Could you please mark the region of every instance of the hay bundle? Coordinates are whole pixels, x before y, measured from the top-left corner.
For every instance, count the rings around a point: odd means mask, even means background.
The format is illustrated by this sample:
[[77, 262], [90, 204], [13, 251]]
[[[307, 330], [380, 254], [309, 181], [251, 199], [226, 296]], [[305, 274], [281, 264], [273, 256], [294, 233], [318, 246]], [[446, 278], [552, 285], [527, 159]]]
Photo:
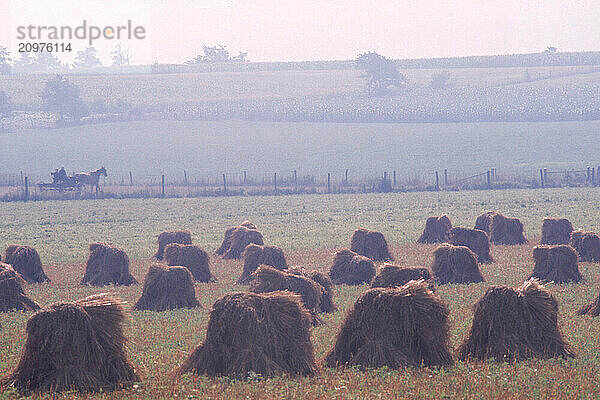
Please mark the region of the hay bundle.
[[19, 273], [26, 282], [31, 283], [38, 283], [50, 281], [44, 272], [39, 254], [32, 246], [10, 245], [5, 250], [4, 262], [11, 265], [15, 271]]
[[573, 230], [572, 225], [569, 220], [565, 219], [544, 218], [542, 226], [542, 238], [540, 242], [542, 244], [554, 245], [569, 244], [570, 240], [570, 236]]
[[305, 276], [281, 271], [269, 266], [261, 266], [253, 273], [249, 291], [255, 293], [264, 293], [280, 291], [289, 291], [300, 295], [304, 307], [310, 311], [313, 316], [313, 324], [317, 325], [320, 321], [316, 316], [323, 294], [323, 287], [313, 280]]
[[579, 309], [576, 314], [579, 315], [585, 315], [596, 316], [600, 315], [600, 294], [599, 294], [594, 301], [587, 305]]
[[472, 250], [476, 254], [479, 263], [491, 263], [493, 260], [490, 254], [490, 243], [488, 235], [482, 230], [459, 227], [451, 229], [448, 243], [458, 246], [465, 246]]
[[283, 374], [313, 376], [317, 371], [310, 336], [311, 316], [300, 302], [300, 296], [289, 292], [275, 292], [260, 294], [240, 292], [226, 295], [215, 302], [211, 311], [204, 343], [195, 350], [180, 368], [179, 373], [191, 372], [198, 375], [219, 376], [223, 375], [244, 378], [253, 373], [266, 377]]
[[530, 278], [536, 278], [541, 281], [559, 283], [579, 282], [583, 278], [578, 268], [578, 263], [577, 254], [571, 246], [565, 245], [547, 246], [549, 245], [540, 245], [533, 248], [533, 256], [535, 263], [534, 269]]
[[322, 294], [320, 303], [318, 308], [320, 312], [327, 313], [334, 313], [337, 309], [333, 301], [333, 292], [334, 290], [332, 280], [325, 274], [315, 270], [307, 270], [301, 267], [291, 267], [284, 271], [292, 274], [301, 275], [313, 280], [322, 287]]
[[157, 264], [149, 267], [144, 283], [143, 293], [133, 308], [135, 310], [142, 310], [163, 311], [181, 308], [192, 308], [201, 306], [195, 295], [195, 290], [191, 273], [186, 267], [178, 266], [165, 266]]
[[576, 231], [573, 231], [571, 235], [570, 244], [577, 252], [581, 261], [588, 262], [600, 262], [600, 237], [594, 233], [580, 230]]
[[432, 292], [424, 281], [412, 281], [399, 288], [375, 288], [369, 290], [359, 297], [352, 310], [348, 313], [337, 337], [334, 347], [325, 358], [325, 366], [338, 367], [349, 365], [356, 365], [375, 368], [386, 366], [395, 369], [405, 367], [428, 367], [452, 365], [453, 361], [449, 347], [449, 326], [448, 322], [449, 310], [439, 297]]
[[436, 216], [429, 217], [426, 221], [426, 224], [423, 233], [417, 242], [425, 244], [436, 243], [441, 243], [447, 241], [448, 239], [449, 232], [452, 228], [452, 224], [448, 216], [444, 214], [438, 217]]
[[82, 285], [99, 286], [104, 286], [113, 284], [126, 286], [138, 283], [129, 271], [129, 259], [125, 251], [114, 246], [108, 243], [92, 243], [90, 246], [90, 253], [86, 265], [86, 270], [81, 282]]
[[337, 252], [334, 257], [333, 264], [329, 272], [329, 276], [334, 284], [359, 285], [363, 283], [369, 283], [375, 275], [375, 267], [373, 261], [366, 257], [359, 255], [348, 249], [344, 249]]
[[523, 232], [523, 226], [519, 219], [507, 217], [499, 213], [493, 212], [486, 212], [478, 217], [476, 221], [475, 228], [483, 231], [488, 234], [490, 242], [494, 244], [515, 245], [523, 244], [527, 242]]
[[435, 281], [440, 284], [457, 283], [476, 283], [483, 282], [484, 279], [479, 268], [476, 256], [469, 248], [462, 246], [456, 246], [447, 244], [443, 244], [434, 249], [434, 260], [431, 268]]
[[224, 259], [238, 259], [242, 257], [243, 252], [247, 246], [251, 244], [264, 245], [263, 236], [257, 229], [248, 228], [247, 226], [240, 226], [235, 228], [231, 234], [231, 246], [227, 250], [223, 256]]
[[208, 254], [198, 246], [188, 244], [170, 243], [165, 249], [164, 254], [165, 262], [170, 266], [184, 266], [190, 271], [194, 279], [199, 282], [214, 282], [216, 281], [210, 271]]
[[192, 244], [191, 232], [187, 230], [179, 230], [175, 231], [166, 231], [161, 233], [158, 237], [158, 244], [159, 246], [157, 252], [154, 257], [158, 260], [162, 260], [164, 256], [164, 251], [167, 245], [172, 243], [187, 244]]
[[124, 310], [120, 301], [105, 293], [91, 296], [75, 302], [54, 304], [35, 313], [27, 323], [27, 337], [24, 350], [19, 363], [14, 371], [2, 381], [2, 387], [15, 387], [20, 393], [74, 390], [84, 392], [115, 389], [131, 385], [139, 379], [125, 353], [124, 344], [126, 340], [123, 334], [122, 325], [125, 318]]
[[243, 221], [240, 225], [228, 228], [225, 232], [225, 236], [223, 241], [221, 245], [215, 252], [215, 254], [220, 255], [224, 255], [231, 246], [231, 241], [234, 230], [238, 228], [239, 226], [243, 226], [247, 228], [257, 230], [257, 228], [254, 224], [249, 221]]
[[380, 287], [400, 287], [412, 280], [423, 280], [429, 282], [433, 279], [428, 268], [420, 267], [407, 267], [388, 264], [384, 264], [378, 271], [376, 276], [372, 280], [370, 284], [371, 288]]
[[266, 265], [281, 270], [287, 269], [287, 262], [284, 255], [283, 250], [275, 246], [266, 246], [254, 244], [249, 244], [245, 249], [243, 253], [244, 263], [242, 274], [236, 284], [248, 284], [251, 279], [251, 274], [261, 265]]
[[391, 261], [393, 259], [389, 251], [387, 241], [382, 233], [361, 228], [354, 231], [351, 241], [351, 246], [350, 250], [358, 254], [369, 258], [374, 261]]
[[36, 302], [28, 298], [23, 291], [22, 284], [25, 282], [20, 275], [11, 268], [10, 265], [6, 264], [0, 262], [0, 312], [6, 312], [14, 310], [20, 310], [27, 311], [36, 310], [40, 308]]
[[575, 357], [575, 353], [564, 340], [557, 325], [558, 304], [556, 298], [546, 290], [534, 279], [531, 279], [516, 290], [505, 286], [499, 286], [489, 288], [483, 297], [475, 304], [473, 322], [467, 337], [458, 349], [458, 357], [462, 360], [472, 359], [481, 360], [492, 358], [501, 361], [518, 361], [531, 358]]

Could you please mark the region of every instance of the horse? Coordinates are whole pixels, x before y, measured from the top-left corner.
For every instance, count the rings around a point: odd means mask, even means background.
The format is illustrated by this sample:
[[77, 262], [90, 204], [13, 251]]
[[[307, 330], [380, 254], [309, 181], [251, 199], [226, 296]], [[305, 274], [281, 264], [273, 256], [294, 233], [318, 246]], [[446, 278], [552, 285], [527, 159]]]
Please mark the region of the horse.
[[102, 166], [101, 168], [95, 170], [88, 173], [76, 173], [75, 178], [76, 182], [82, 185], [90, 185], [90, 191], [92, 193], [94, 186], [97, 194], [99, 190], [99, 179], [101, 175], [107, 177], [106, 169]]

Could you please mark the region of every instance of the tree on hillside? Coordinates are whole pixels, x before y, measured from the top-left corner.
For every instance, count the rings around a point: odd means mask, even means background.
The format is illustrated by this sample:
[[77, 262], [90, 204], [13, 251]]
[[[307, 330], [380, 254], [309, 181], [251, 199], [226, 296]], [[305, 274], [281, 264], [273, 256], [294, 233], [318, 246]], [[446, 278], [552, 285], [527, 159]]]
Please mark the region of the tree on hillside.
[[3, 46], [0, 46], [0, 75], [7, 74], [11, 73], [11, 66], [10, 64], [12, 60], [11, 59], [10, 54], [7, 47]]
[[86, 115], [87, 109], [86, 105], [81, 99], [79, 95], [79, 88], [70, 82], [62, 75], [57, 75], [46, 82], [46, 85], [41, 95], [42, 100], [45, 110], [59, 114], [59, 124], [64, 123], [66, 117], [77, 121]]
[[202, 45], [203, 54], [198, 55], [194, 58], [192, 60], [186, 61], [186, 64], [213, 63], [228, 62], [245, 62], [249, 61], [246, 58], [248, 53], [240, 51], [237, 56], [231, 57], [227, 48], [223, 45], [218, 44], [213, 46]]
[[9, 98], [8, 97], [4, 91], [0, 91], [0, 117], [7, 116], [9, 115], [12, 110], [12, 109]]
[[122, 48], [120, 43], [117, 43], [114, 50], [111, 53], [113, 62], [112, 66], [126, 66], [130, 65], [131, 55], [128, 49], [126, 51]]
[[77, 52], [77, 55], [73, 64], [73, 68], [93, 68], [103, 66], [100, 60], [97, 56], [97, 50], [93, 47], [88, 47], [83, 50]]
[[408, 80], [405, 75], [400, 73], [394, 61], [388, 58], [373, 52], [368, 52], [357, 55], [356, 62], [358, 69], [364, 70], [364, 74], [360, 76], [367, 79], [367, 89], [370, 95], [381, 95], [389, 92], [393, 89], [397, 89], [407, 84]]
[[[63, 66], [62, 62], [51, 52], [43, 51], [45, 52], [37, 52], [35, 57], [30, 59], [31, 63], [29, 64], [30, 68], [34, 71], [43, 72], [48, 72], [55, 71], [62, 68]], [[25, 53], [22, 53], [22, 58]]]

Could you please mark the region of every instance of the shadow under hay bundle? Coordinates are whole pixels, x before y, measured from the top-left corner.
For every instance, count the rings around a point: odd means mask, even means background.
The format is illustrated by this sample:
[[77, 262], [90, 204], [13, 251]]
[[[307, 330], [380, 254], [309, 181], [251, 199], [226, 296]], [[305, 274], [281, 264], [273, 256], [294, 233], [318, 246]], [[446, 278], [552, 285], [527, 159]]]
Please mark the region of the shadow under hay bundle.
[[367, 229], [360, 228], [355, 230], [351, 239], [351, 246], [350, 250], [358, 254], [369, 258], [374, 261], [392, 261], [393, 258], [390, 254], [387, 242], [383, 234], [379, 232], [367, 230]]
[[313, 270], [306, 270], [304, 267], [291, 267], [285, 270], [285, 272], [304, 276], [318, 283], [322, 288], [322, 297], [318, 308], [320, 312], [327, 313], [334, 313], [338, 308], [334, 305], [333, 298], [333, 294], [334, 290], [332, 281], [327, 275], [319, 271]]
[[266, 246], [254, 244], [249, 244], [245, 249], [243, 253], [244, 262], [242, 274], [236, 284], [246, 284], [250, 283], [252, 273], [255, 272], [260, 265], [266, 265], [281, 270], [287, 269], [287, 262], [284, 255], [283, 250], [275, 246]]
[[542, 237], [540, 243], [550, 245], [565, 245], [570, 243], [570, 236], [573, 230], [572, 224], [569, 220], [565, 219], [544, 218], [542, 226]]
[[578, 267], [578, 261], [577, 254], [571, 246], [565, 245], [547, 246], [549, 245], [540, 245], [533, 248], [533, 256], [535, 263], [531, 278], [535, 278], [541, 281], [548, 282], [561, 283], [580, 282], [583, 278]]
[[143, 293], [132, 309], [137, 310], [165, 311], [182, 308], [193, 308], [201, 306], [195, 295], [195, 290], [191, 273], [186, 267], [178, 266], [165, 266], [157, 264], [150, 266], [144, 282]]
[[257, 230], [257, 228], [252, 222], [248, 221], [243, 221], [240, 225], [228, 228], [225, 232], [225, 236], [223, 241], [220, 247], [216, 251], [215, 249], [215, 254], [223, 256], [230, 248], [233, 233], [238, 227], [242, 226], [251, 229]]
[[586, 305], [579, 309], [576, 313], [578, 315], [584, 315], [595, 316], [593, 317], [600, 315], [600, 293], [595, 299], [594, 301]]
[[363, 283], [370, 283], [376, 272], [374, 262], [369, 258], [360, 255], [348, 249], [344, 249], [337, 252], [334, 257], [333, 264], [329, 272], [329, 277], [334, 284], [359, 285]]
[[430, 289], [425, 281], [411, 281], [400, 288], [373, 288], [361, 295], [347, 315], [337, 336], [334, 347], [325, 358], [324, 364], [329, 367], [342, 367], [350, 365], [358, 365], [364, 367], [379, 368], [385, 366], [395, 369], [406, 367], [435, 367], [452, 365], [453, 361], [449, 346], [449, 307], [435, 294]]
[[170, 266], [182, 266], [187, 268], [191, 273], [194, 279], [199, 282], [214, 282], [216, 281], [210, 271], [208, 254], [198, 246], [188, 244], [170, 243], [165, 249], [164, 254], [165, 262]]
[[490, 254], [490, 243], [488, 235], [482, 230], [460, 227], [456, 227], [451, 229], [448, 243], [458, 246], [465, 246], [472, 250], [477, 256], [478, 262], [483, 264], [494, 262]]
[[456, 246], [448, 244], [442, 244], [433, 251], [434, 259], [431, 268], [435, 281], [440, 284], [444, 284], [455, 283], [459, 284], [464, 283], [477, 283], [485, 281], [479, 268], [476, 256], [468, 247], [462, 246]]
[[43, 271], [42, 263], [39, 254], [33, 247], [18, 245], [9, 245], [5, 251], [4, 262], [11, 265], [16, 272], [20, 274], [23, 279], [28, 283], [36, 283], [49, 282], [50, 280]]
[[436, 216], [429, 217], [426, 221], [425, 227], [422, 235], [417, 241], [417, 243], [427, 244], [438, 243], [442, 243], [447, 241], [449, 237], [449, 233], [452, 228], [452, 224], [450, 220], [447, 215], [444, 214], [438, 217]]
[[136, 279], [129, 273], [129, 259], [125, 251], [116, 247], [109, 243], [92, 243], [89, 248], [90, 252], [86, 265], [86, 270], [81, 282], [82, 285], [98, 286], [115, 285], [127, 286], [137, 283]]
[[22, 287], [25, 282], [22, 277], [7, 264], [0, 262], [0, 312], [6, 312], [15, 310], [30, 311], [37, 310], [40, 308], [37, 303], [26, 296]]
[[27, 323], [27, 337], [21, 359], [16, 368], [9, 376], [2, 379], [0, 386], [4, 388], [14, 387], [22, 394], [33, 392], [60, 392], [73, 390], [83, 392], [90, 392], [112, 390], [130, 386], [139, 379], [126, 355], [124, 344], [126, 340], [123, 333], [122, 324], [126, 316], [121, 301], [105, 293], [91, 296], [75, 302], [54, 304], [35, 313]]
[[286, 374], [292, 376], [313, 376], [317, 371], [310, 335], [311, 316], [301, 303], [300, 296], [289, 292], [274, 292], [262, 294], [240, 292], [226, 295], [215, 302], [212, 308], [207, 328], [205, 341], [188, 357], [179, 370], [180, 374], [190, 372], [197, 375], [220, 376], [230, 376], [238, 378], [246, 378], [251, 374], [257, 374], [264, 377]]
[[485, 294], [474, 306], [473, 322], [468, 335], [457, 350], [459, 360], [466, 360], [470, 359], [483, 360], [493, 358], [499, 361], [513, 362], [531, 358], [537, 358], [574, 357], [575, 353], [563, 338], [557, 324], [558, 306], [557, 299], [534, 279], [530, 279], [516, 290], [505, 286], [496, 286], [489, 288]]
[[322, 286], [313, 280], [302, 275], [290, 273], [286, 271], [281, 271], [269, 266], [260, 266], [251, 276], [252, 280], [250, 286], [249, 291], [255, 293], [264, 293], [280, 291], [289, 291], [297, 294], [301, 296], [302, 303], [307, 310], [311, 313], [313, 325], [318, 325], [322, 322], [316, 315], [319, 309], [324, 290]]
[[584, 262], [600, 262], [600, 237], [596, 234], [592, 232], [587, 232], [582, 230], [578, 230], [571, 233], [570, 245], [577, 251], [580, 260]]
[[497, 212], [486, 212], [478, 217], [475, 224], [475, 228], [483, 231], [488, 234], [490, 242], [494, 244], [511, 245], [518, 245], [526, 243], [528, 242], [524, 235], [523, 226], [519, 219], [507, 217]]
[[174, 231], [166, 231], [159, 234], [158, 239], [158, 244], [159, 246], [157, 252], [154, 257], [158, 260], [162, 260], [164, 256], [164, 251], [167, 245], [172, 243], [187, 244], [192, 244], [191, 232], [187, 230], [178, 230]]
[[378, 271], [376, 275], [372, 280], [370, 284], [371, 288], [380, 287], [400, 287], [412, 280], [423, 280], [429, 283], [432, 283], [432, 277], [429, 269], [424, 267], [400, 266], [389, 264], [384, 264]]

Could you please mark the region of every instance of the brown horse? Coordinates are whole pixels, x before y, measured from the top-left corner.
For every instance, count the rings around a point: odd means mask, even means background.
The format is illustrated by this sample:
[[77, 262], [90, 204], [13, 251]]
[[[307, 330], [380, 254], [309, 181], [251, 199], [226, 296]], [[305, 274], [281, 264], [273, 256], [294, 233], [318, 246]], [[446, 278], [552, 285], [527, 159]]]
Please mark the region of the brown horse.
[[101, 168], [95, 170], [88, 173], [76, 173], [75, 178], [76, 182], [82, 185], [90, 185], [90, 191], [93, 191], [94, 186], [97, 194], [99, 190], [99, 179], [101, 175], [107, 177], [106, 169], [102, 166]]

